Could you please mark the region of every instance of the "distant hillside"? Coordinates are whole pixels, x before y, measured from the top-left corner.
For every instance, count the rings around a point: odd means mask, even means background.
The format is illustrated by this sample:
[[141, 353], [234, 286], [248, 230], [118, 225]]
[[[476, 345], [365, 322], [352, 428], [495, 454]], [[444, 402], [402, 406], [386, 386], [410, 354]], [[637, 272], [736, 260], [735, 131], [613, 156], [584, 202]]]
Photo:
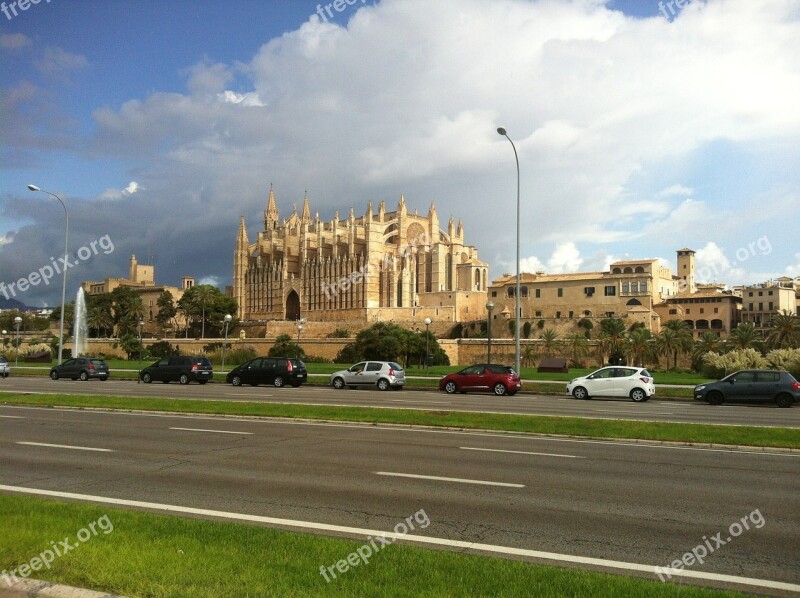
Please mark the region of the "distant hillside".
[[17, 309], [24, 312], [29, 309], [26, 305], [21, 302], [17, 300], [12, 298], [6, 299], [4, 295], [0, 294], [0, 309]]

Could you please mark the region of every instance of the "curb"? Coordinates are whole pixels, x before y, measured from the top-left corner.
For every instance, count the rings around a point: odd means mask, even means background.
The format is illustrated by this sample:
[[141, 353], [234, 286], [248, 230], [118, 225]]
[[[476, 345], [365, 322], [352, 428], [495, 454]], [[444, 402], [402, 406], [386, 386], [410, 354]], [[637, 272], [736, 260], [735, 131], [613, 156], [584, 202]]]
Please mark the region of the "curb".
[[0, 597], [7, 598], [39, 597], [46, 598], [126, 598], [116, 594], [112, 594], [63, 585], [45, 581], [30, 579], [24, 579], [19, 581], [9, 588], [4, 585], [0, 585]]

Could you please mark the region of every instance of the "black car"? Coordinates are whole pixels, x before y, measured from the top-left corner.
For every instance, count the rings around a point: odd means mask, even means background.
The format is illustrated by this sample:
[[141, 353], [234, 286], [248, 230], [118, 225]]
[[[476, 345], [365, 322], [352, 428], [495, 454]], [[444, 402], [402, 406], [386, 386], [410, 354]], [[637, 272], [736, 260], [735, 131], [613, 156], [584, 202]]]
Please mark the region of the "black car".
[[50, 371], [50, 378], [55, 381], [62, 377], [74, 380], [78, 379], [85, 381], [91, 378], [97, 378], [103, 381], [107, 380], [109, 376], [109, 369], [105, 361], [99, 358], [81, 357], [66, 360], [62, 364], [54, 366]]
[[269, 384], [279, 388], [289, 384], [294, 387], [298, 387], [307, 380], [307, 372], [305, 364], [299, 359], [282, 357], [260, 357], [236, 367], [227, 374], [227, 382], [237, 386], [248, 384], [255, 386], [262, 384]]
[[141, 370], [139, 374], [141, 380], [146, 383], [150, 383], [154, 381], [159, 381], [166, 383], [177, 381], [184, 385], [196, 380], [199, 384], [204, 384], [213, 378], [213, 366], [207, 358], [199, 356], [174, 356], [164, 358]]
[[694, 399], [699, 400], [704, 400], [713, 405], [719, 405], [727, 401], [773, 401], [780, 407], [791, 407], [793, 403], [800, 401], [800, 384], [789, 372], [769, 370], [742, 370], [729, 375], [718, 381], [696, 386], [694, 390]]

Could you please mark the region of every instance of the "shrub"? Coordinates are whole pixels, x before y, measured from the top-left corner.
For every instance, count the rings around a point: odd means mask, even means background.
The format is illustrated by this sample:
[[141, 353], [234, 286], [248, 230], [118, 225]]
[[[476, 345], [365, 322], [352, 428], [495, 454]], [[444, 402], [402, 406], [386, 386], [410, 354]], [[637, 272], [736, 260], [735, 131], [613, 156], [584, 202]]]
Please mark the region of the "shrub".
[[147, 349], [152, 356], [156, 358], [161, 358], [178, 355], [178, 350], [170, 345], [170, 343], [166, 341], [159, 341], [148, 346]]
[[796, 378], [800, 378], [800, 349], [776, 349], [768, 353], [766, 357], [769, 366], [775, 369], [788, 371]]
[[350, 332], [348, 329], [340, 328], [336, 328], [335, 330], [327, 335], [327, 338], [350, 338]]
[[702, 359], [703, 363], [703, 375], [712, 378], [721, 378], [736, 371], [744, 369], [763, 369], [767, 367], [767, 360], [755, 349], [750, 348], [748, 349], [733, 351], [721, 355], [715, 352], [710, 352], [705, 354]]
[[334, 362], [327, 358], [320, 356], [308, 356], [303, 360], [307, 363], [314, 363], [329, 364]]
[[545, 325], [545, 324], [544, 320], [539, 320], [537, 323], [537, 328], [540, 330], [544, 329]]
[[523, 325], [523, 327], [522, 331], [525, 338], [530, 338], [530, 336], [532, 328], [532, 324], [530, 321], [526, 321]]
[[577, 326], [584, 329], [588, 331], [593, 329], [593, 322], [588, 318], [584, 317], [578, 321]]
[[458, 323], [452, 328], [450, 336], [455, 339], [462, 338], [464, 332], [464, 328], [462, 323]]

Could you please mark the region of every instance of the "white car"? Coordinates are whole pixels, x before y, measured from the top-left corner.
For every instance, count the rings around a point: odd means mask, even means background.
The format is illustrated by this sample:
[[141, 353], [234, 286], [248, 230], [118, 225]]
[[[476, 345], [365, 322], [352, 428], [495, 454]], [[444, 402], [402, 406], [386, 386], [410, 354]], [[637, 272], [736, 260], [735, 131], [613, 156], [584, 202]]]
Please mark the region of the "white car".
[[626, 366], [608, 366], [600, 369], [586, 376], [573, 379], [566, 385], [566, 392], [577, 399], [588, 399], [595, 396], [608, 397], [628, 397], [635, 402], [646, 401], [655, 394], [654, 378], [646, 369]]
[[0, 376], [3, 378], [7, 378], [10, 373], [10, 366], [8, 362], [5, 357], [0, 357]]
[[352, 389], [362, 386], [374, 386], [383, 391], [389, 389], [398, 390], [402, 388], [405, 383], [405, 373], [402, 366], [394, 362], [372, 361], [362, 361], [345, 370], [336, 372], [331, 375], [330, 382], [334, 388], [341, 389], [346, 386]]

